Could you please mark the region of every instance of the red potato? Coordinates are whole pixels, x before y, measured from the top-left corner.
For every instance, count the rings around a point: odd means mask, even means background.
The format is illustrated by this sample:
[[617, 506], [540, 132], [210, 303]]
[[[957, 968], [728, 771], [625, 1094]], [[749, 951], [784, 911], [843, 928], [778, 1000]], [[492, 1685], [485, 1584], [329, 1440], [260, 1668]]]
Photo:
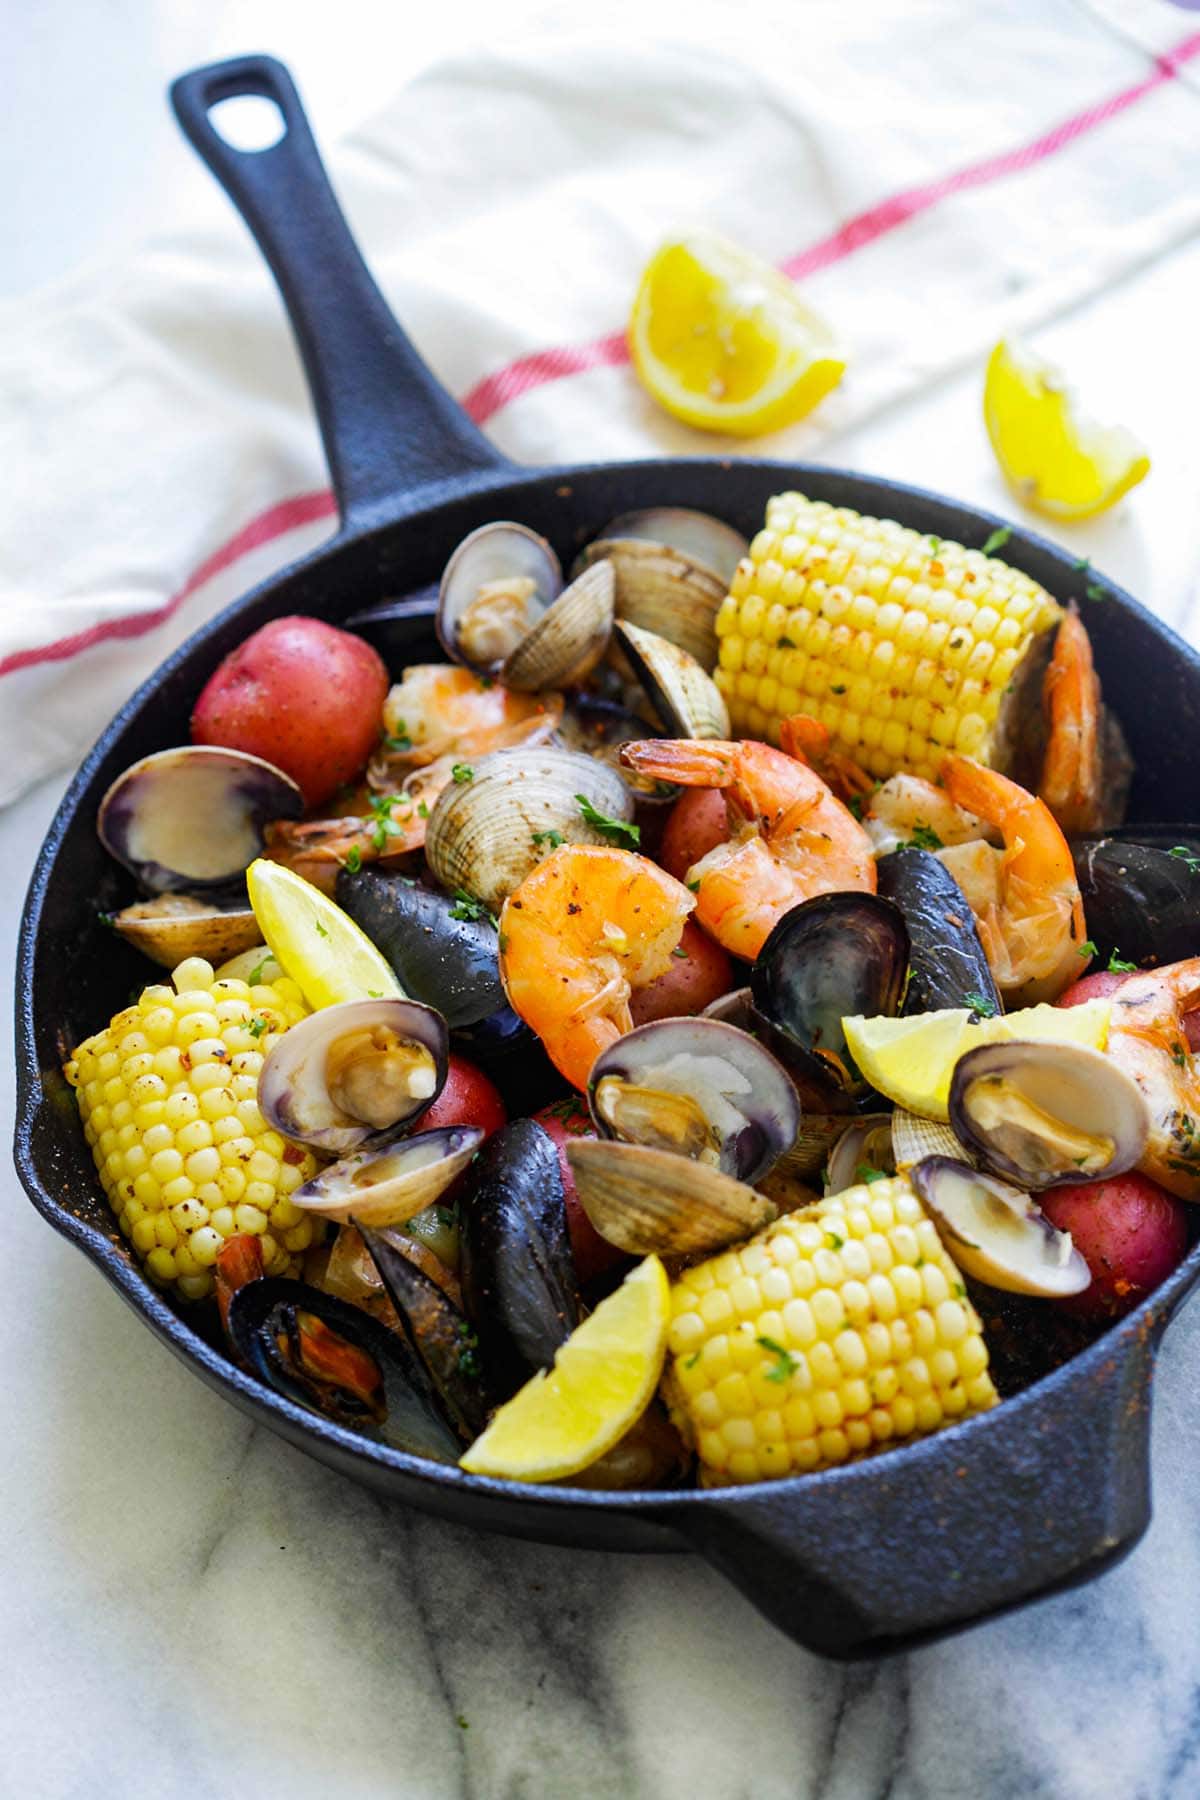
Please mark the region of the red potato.
[[697, 1014], [715, 999], [728, 992], [734, 983], [733, 964], [727, 952], [689, 919], [684, 925], [680, 942], [667, 972], [631, 995], [630, 1010], [635, 1026], [663, 1018]]
[[1132, 1172], [1101, 1181], [1061, 1188], [1038, 1197], [1041, 1209], [1056, 1228], [1069, 1232], [1093, 1275], [1089, 1288], [1056, 1304], [1084, 1319], [1116, 1318], [1131, 1310], [1172, 1272], [1188, 1251], [1188, 1205], [1139, 1172]]
[[489, 1137], [507, 1123], [507, 1112], [500, 1094], [490, 1079], [472, 1063], [455, 1053], [451, 1053], [446, 1081], [441, 1092], [428, 1110], [420, 1117], [416, 1129], [423, 1131], [455, 1125], [477, 1126]]
[[317, 808], [360, 773], [379, 739], [383, 704], [389, 684], [386, 668], [375, 650], [362, 639], [310, 617], [290, 616], [271, 621], [249, 637], [222, 662], [202, 690], [191, 718], [192, 741], [245, 751], [275, 764], [299, 784], [308, 808]]
[[533, 1115], [534, 1121], [544, 1129], [555, 1144], [561, 1171], [573, 1257], [580, 1282], [585, 1285], [598, 1275], [626, 1260], [625, 1254], [598, 1234], [580, 1204], [572, 1171], [566, 1153], [566, 1146], [573, 1138], [595, 1138], [597, 1134], [586, 1105], [580, 1097], [572, 1095], [545, 1108]]
[[716, 845], [727, 840], [730, 832], [724, 794], [718, 789], [695, 788], [686, 790], [672, 808], [662, 837], [658, 860], [665, 869], [679, 880], [685, 881], [688, 869]]

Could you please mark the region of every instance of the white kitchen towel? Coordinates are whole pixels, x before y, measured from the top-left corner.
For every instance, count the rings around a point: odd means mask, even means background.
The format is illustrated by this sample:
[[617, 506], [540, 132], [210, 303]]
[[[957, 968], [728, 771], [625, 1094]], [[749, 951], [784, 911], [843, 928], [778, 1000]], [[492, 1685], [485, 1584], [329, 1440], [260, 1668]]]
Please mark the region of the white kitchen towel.
[[[639, 270], [658, 240], [682, 226], [712, 224], [782, 265], [847, 340], [853, 360], [844, 384], [810, 420], [754, 447], [765, 454], [809, 456], [850, 424], [978, 354], [1000, 334], [1041, 321], [1194, 232], [1200, 222], [1200, 34], [1191, 15], [1151, 0], [757, 0], [754, 6], [697, 0], [687, 44], [649, 42], [636, 0], [612, 0], [601, 29], [474, 47], [430, 70], [328, 154], [333, 179], [379, 282], [428, 363], [504, 451], [525, 462], [745, 448], [688, 432], [654, 408], [629, 370], [622, 329]], [[123, 267], [87, 274], [0, 314], [0, 801], [78, 757], [136, 682], [217, 607], [330, 532], [335, 517], [308, 400], [278, 300], [246, 232], [217, 194], [203, 220], [149, 245]]]

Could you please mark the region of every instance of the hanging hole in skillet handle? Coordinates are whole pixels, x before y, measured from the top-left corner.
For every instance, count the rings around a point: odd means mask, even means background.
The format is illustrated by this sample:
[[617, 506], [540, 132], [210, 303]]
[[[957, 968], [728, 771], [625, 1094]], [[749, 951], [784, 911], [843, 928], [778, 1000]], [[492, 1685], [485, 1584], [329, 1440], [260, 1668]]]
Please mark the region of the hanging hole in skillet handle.
[[[170, 99], [181, 129], [242, 214], [277, 281], [302, 358], [345, 530], [388, 522], [437, 499], [511, 475], [514, 466], [491, 446], [419, 358], [380, 292], [357, 248], [326, 175], [295, 86], [285, 66], [270, 57], [257, 54], [189, 71], [171, 85]], [[284, 127], [274, 142], [249, 148], [223, 134], [222, 104], [249, 96], [273, 103]]]
[[1150, 1518], [1149, 1447], [1150, 1387], [1157, 1338], [1167, 1318], [1139, 1314], [1032, 1390], [962, 1427], [842, 1469], [834, 1480], [820, 1477], [712, 1495], [711, 1501], [660, 1515], [792, 1640], [840, 1661], [887, 1654], [1098, 1574], [1134, 1547]]
[[255, 153], [271, 148], [284, 136], [287, 128], [283, 114], [275, 102], [263, 96], [246, 94], [233, 96], [218, 102], [209, 109], [209, 117], [214, 129], [227, 145], [244, 153]]

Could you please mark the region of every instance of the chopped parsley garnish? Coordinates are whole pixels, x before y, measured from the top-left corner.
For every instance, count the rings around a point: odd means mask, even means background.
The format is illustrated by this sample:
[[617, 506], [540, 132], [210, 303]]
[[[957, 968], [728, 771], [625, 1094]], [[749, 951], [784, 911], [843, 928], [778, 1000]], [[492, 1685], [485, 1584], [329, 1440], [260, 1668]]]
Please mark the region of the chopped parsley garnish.
[[683, 1364], [684, 1368], [689, 1369], [693, 1368], [698, 1363], [700, 1356], [700, 1351], [695, 1351], [690, 1356], [685, 1359]]
[[399, 720], [397, 724], [397, 729], [395, 733], [384, 733], [383, 742], [388, 749], [394, 751], [406, 751], [412, 749], [412, 740], [407, 732], [404, 720]]
[[1187, 846], [1177, 845], [1170, 850], [1168, 854], [1173, 857], [1183, 861], [1187, 867], [1190, 873], [1194, 874], [1200, 871], [1200, 858], [1191, 850]]
[[1085, 960], [1094, 957], [1097, 953], [1097, 948], [1096, 944], [1093, 940], [1089, 939], [1083, 942], [1077, 949], [1077, 955]]
[[576, 794], [575, 798], [584, 821], [604, 836], [631, 849], [637, 849], [640, 843], [640, 829], [637, 825], [609, 817], [598, 810], [586, 795]]
[[964, 997], [965, 1004], [970, 1008], [973, 1013], [982, 1018], [990, 1018], [995, 1016], [997, 1011], [995, 1003], [987, 997], [980, 993], [973, 991], [967, 993]]
[[500, 933], [498, 939], [498, 949], [501, 954], [505, 953], [508, 947], [509, 938], [508, 934]]
[[1179, 1068], [1186, 1068], [1188, 1064], [1187, 1053], [1181, 1043], [1175, 1042], [1171, 1047], [1172, 1059]]
[[263, 980], [263, 975], [266, 965], [272, 958], [272, 953], [268, 950], [256, 966], [248, 973], [247, 980], [250, 987], [261, 984]]
[[1136, 963], [1121, 958], [1115, 946], [1109, 958], [1107, 966], [1108, 972], [1117, 973], [1132, 972], [1136, 970]]
[[797, 647], [795, 641], [785, 635], [781, 635], [777, 641], [777, 647], [788, 649], [793, 649]]
[[831, 693], [839, 696], [845, 694], [847, 690], [845, 684], [836, 684], [831, 686]]
[[495, 928], [498, 923], [497, 919], [481, 901], [462, 888], [455, 888], [453, 897], [456, 903], [451, 909], [449, 916], [455, 920], [475, 922], [485, 920]]
[[459, 1367], [461, 1372], [468, 1377], [478, 1377], [483, 1372], [478, 1353], [478, 1336], [463, 1320], [457, 1327], [459, 1342]]
[[691, 880], [690, 878], [686, 883], [688, 890], [694, 893], [698, 892], [701, 884], [699, 879]]
[[327, 939], [329, 935], [328, 931], [325, 926], [321, 923], [320, 919], [314, 919], [314, 927], [318, 935], [323, 938]]
[[914, 825], [911, 838], [901, 843], [898, 848], [915, 848], [929, 850], [936, 850], [944, 847], [942, 838], [929, 826], [919, 821]]
[[1086, 597], [1093, 602], [1102, 602], [1107, 600], [1108, 596], [1104, 590], [1098, 583], [1089, 581], [1085, 586], [1084, 592]]
[[688, 951], [681, 945], [674, 947], [672, 952], [672, 956], [677, 959], [688, 960]]
[[990, 533], [981, 550], [985, 556], [992, 556], [1010, 541], [1013, 529], [1003, 526], [995, 529]]
[[399, 794], [374, 797], [370, 803], [373, 824], [371, 834], [372, 843], [377, 851], [384, 851], [389, 839], [403, 834], [403, 826], [393, 817], [393, 809], [402, 802], [408, 809], [410, 805], [406, 796]]
[[851, 795], [846, 804], [849, 811], [856, 820], [861, 822], [863, 817], [863, 806], [862, 797], [858, 795]]
[[428, 819], [430, 812], [428, 804], [423, 800], [419, 800], [417, 807], [418, 815], [423, 819]]
[[775, 1360], [772, 1366], [765, 1371], [765, 1379], [775, 1382], [783, 1382], [788, 1380], [800, 1366], [799, 1362], [786, 1348], [770, 1337], [760, 1335], [755, 1339], [759, 1345], [770, 1352]]
[[965, 1284], [960, 1281], [957, 1281], [952, 1284], [952, 1291], [956, 1297], [965, 1300], [967, 1296], [967, 1290]]
[[248, 1029], [252, 1037], [257, 1040], [268, 1028], [268, 1020], [259, 1014], [249, 1022]]
[[535, 849], [541, 848], [542, 844], [547, 844], [551, 850], [556, 849], [562, 845], [565, 840], [563, 834], [555, 828], [532, 832], [532, 843]]
[[839, 1251], [844, 1245], [845, 1240], [837, 1233], [832, 1230], [827, 1230], [825, 1235], [830, 1248], [835, 1251]]
[[352, 845], [347, 854], [344, 866], [350, 873], [355, 874], [360, 871], [362, 864], [361, 849], [356, 845]]
[[936, 556], [940, 551], [942, 547], [942, 540], [936, 534], [928, 533], [926, 537], [931, 555]]
[[451, 771], [453, 783], [461, 785], [471, 782], [474, 778], [474, 770], [471, 765], [459, 762], [454, 764]]
[[869, 1184], [886, 1178], [885, 1171], [864, 1163], [860, 1163], [855, 1170], [856, 1180]]

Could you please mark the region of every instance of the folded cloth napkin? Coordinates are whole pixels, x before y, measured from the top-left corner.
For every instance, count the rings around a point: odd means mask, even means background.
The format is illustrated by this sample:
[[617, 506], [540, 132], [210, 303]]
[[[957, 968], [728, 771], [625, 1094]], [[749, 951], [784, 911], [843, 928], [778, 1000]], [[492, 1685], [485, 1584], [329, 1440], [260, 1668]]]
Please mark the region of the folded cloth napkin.
[[[810, 456], [833, 434], [979, 353], [1003, 332], [1037, 323], [1186, 236], [1200, 221], [1200, 33], [1187, 13], [1147, 0], [919, 0], [808, 0], [804, 8], [696, 3], [687, 45], [645, 43], [631, 0], [616, 0], [603, 33], [479, 47], [431, 69], [328, 155], [334, 181], [382, 287], [431, 367], [506, 453], [530, 463], [724, 448], [677, 425], [649, 402], [629, 369], [622, 328], [639, 270], [661, 236], [697, 222], [715, 226], [781, 264], [846, 338], [853, 362], [841, 389], [809, 420], [755, 447], [773, 456]], [[207, 222], [149, 244], [130, 262], [7, 307], [0, 342], [0, 533], [0, 802], [79, 756], [134, 684], [216, 608], [329, 533], [335, 515], [300, 369], [266, 270], [233, 212], [213, 206]]]

